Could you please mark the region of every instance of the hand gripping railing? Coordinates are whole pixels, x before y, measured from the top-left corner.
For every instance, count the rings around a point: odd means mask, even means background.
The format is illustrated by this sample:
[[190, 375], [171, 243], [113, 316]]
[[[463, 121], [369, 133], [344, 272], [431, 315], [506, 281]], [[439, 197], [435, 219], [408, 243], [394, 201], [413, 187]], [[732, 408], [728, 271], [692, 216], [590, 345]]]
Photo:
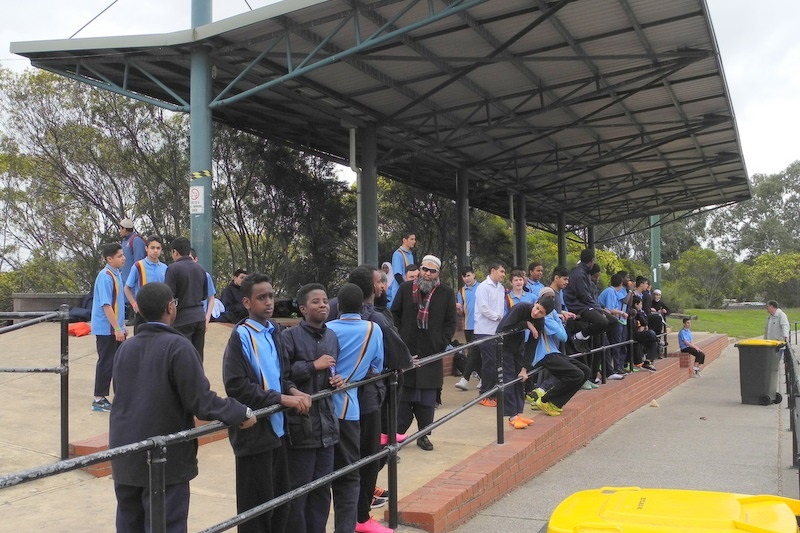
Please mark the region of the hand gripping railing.
[[[425, 427], [410, 435], [401, 443], [397, 443], [397, 411], [399, 403], [398, 377], [412, 368], [386, 372], [335, 390], [326, 390], [312, 396], [312, 401], [317, 401], [338, 392], [386, 379], [389, 379], [387, 399], [389, 403], [388, 445], [381, 450], [342, 468], [205, 529], [202, 533], [213, 533], [225, 531], [288, 502], [295, 498], [318, 488], [371, 462], [387, 458], [389, 501], [389, 527], [396, 528], [399, 520], [398, 497], [398, 477], [397, 458], [399, 450], [460, 415], [482, 400], [493, 395], [497, 395], [497, 444], [504, 444], [503, 390], [523, 379], [519, 377], [507, 383], [503, 382], [503, 348], [504, 338], [519, 332], [510, 332], [484, 338], [419, 360], [418, 366], [423, 366], [437, 362], [457, 352], [489, 342], [494, 342], [497, 362], [497, 385]], [[166, 450], [170, 445], [190, 441], [226, 428], [221, 422], [213, 422], [202, 426], [172, 434], [151, 437], [142, 441], [0, 477], [0, 489], [63, 473], [135, 453], [147, 451], [150, 474], [151, 528], [152, 533], [163, 533], [166, 529], [164, 496], [165, 486]], [[286, 409], [281, 406], [275, 405], [255, 411], [257, 417], [262, 418]], [[633, 339], [620, 343], [591, 350], [591, 354], [606, 352], [609, 348], [634, 344]], [[603, 381], [609, 371], [604, 363]], [[537, 369], [529, 374], [529, 378], [539, 373]], [[571, 357], [577, 357], [588, 354], [576, 354]]]

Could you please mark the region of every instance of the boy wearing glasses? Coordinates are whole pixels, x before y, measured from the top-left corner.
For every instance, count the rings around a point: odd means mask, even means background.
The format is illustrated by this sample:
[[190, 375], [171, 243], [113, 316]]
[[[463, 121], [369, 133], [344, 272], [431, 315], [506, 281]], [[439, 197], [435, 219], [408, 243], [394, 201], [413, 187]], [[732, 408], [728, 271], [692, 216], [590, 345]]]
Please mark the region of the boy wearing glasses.
[[[124, 343], [117, 352], [114, 364], [115, 403], [110, 418], [109, 445], [115, 447], [137, 442], [152, 436], [171, 434], [194, 428], [194, 416], [206, 420], [217, 420], [246, 429], [257, 423], [251, 409], [233, 399], [220, 398], [210, 387], [209, 382], [190, 342], [171, 326], [177, 314], [176, 302], [168, 285], [153, 281], [142, 287], [137, 297], [137, 306], [145, 321], [139, 328], [139, 333]], [[113, 458], [112, 463], [115, 493], [117, 500], [116, 531], [121, 532], [145, 531], [150, 525], [150, 509], [146, 504], [149, 492], [149, 470], [145, 453]], [[196, 442], [191, 441], [168, 446], [165, 480], [166, 531], [186, 531], [190, 492], [189, 481], [197, 475]]]

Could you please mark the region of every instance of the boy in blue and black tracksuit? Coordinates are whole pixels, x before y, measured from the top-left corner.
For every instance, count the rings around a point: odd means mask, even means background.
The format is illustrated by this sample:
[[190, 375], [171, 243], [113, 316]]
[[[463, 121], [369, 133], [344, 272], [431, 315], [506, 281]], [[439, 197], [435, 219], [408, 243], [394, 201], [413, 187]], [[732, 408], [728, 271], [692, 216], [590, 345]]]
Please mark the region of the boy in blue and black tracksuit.
[[125, 262], [122, 246], [118, 243], [104, 245], [101, 253], [107, 265], [97, 274], [93, 291], [93, 302], [91, 316], [91, 332], [95, 335], [98, 358], [96, 366], [94, 390], [94, 399], [92, 403], [92, 410], [110, 412], [112, 407], [107, 397], [110, 392], [112, 377], [114, 358], [117, 349], [126, 338], [123, 284], [120, 271]]
[[[378, 325], [370, 321], [362, 320], [360, 313], [364, 297], [361, 289], [356, 284], [346, 283], [337, 294], [340, 318], [327, 323], [328, 328], [335, 332], [339, 342], [340, 350], [339, 357], [336, 363], [336, 371], [348, 384], [364, 379], [371, 372], [377, 374], [381, 372], [384, 366], [383, 355], [384, 350], [382, 331]], [[334, 452], [334, 468], [338, 470], [355, 462], [360, 458], [360, 409], [357, 388], [334, 394], [334, 403], [339, 422], [339, 440]], [[332, 482], [334, 498], [334, 533], [353, 533], [357, 527], [357, 508], [359, 496], [360, 480], [358, 471], [354, 471]]]
[[[227, 395], [255, 410], [277, 405], [293, 409], [300, 414], [308, 414], [311, 404], [310, 396], [298, 390], [289, 379], [289, 367], [278, 326], [270, 320], [274, 307], [274, 292], [267, 276], [256, 272], [247, 276], [242, 283], [243, 301], [249, 312], [249, 317], [238, 324], [232, 333], [223, 357], [223, 379]], [[283, 443], [285, 431], [285, 413], [279, 412], [261, 420], [254, 427], [245, 431], [235, 427], [229, 429], [230, 442], [235, 454], [236, 476], [237, 512], [241, 513], [289, 491], [289, 477], [285, 447]], [[282, 533], [286, 530], [288, 515], [288, 504], [254, 518], [239, 526], [239, 533]]]
[[566, 342], [567, 334], [560, 316], [554, 311], [555, 299], [553, 295], [542, 295], [537, 302], [531, 309], [531, 322], [536, 319], [544, 318], [544, 324], [538, 332], [538, 341], [533, 362], [533, 369], [540, 368], [546, 368], [556, 379], [556, 383], [550, 390], [536, 399], [536, 404], [542, 411], [551, 416], [559, 416], [563, 407], [590, 377], [591, 372], [588, 366], [579, 361], [565, 356], [560, 350], [560, 343]]

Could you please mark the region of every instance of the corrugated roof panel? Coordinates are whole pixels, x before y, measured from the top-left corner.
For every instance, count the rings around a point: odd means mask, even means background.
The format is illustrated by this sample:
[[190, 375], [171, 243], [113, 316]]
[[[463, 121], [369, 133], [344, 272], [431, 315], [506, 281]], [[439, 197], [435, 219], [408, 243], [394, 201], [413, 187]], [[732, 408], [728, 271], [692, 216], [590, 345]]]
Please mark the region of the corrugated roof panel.
[[[559, 210], [564, 211], [570, 227], [616, 220], [631, 213], [664, 213], [671, 209], [700, 209], [711, 203], [744, 200], [750, 193], [736, 130], [703, 0], [576, 0], [557, 9], [557, 2], [543, 4], [554, 12], [534, 24], [544, 14], [529, 0], [487, 1], [433, 22], [427, 9], [457, 9], [463, 5], [379, 0], [360, 3], [357, 21], [361, 40], [356, 39], [354, 14], [345, 3], [293, 0], [189, 31], [157, 36], [93, 39], [12, 45], [41, 66], [123, 92], [129, 90], [175, 105], [179, 100], [131, 66], [133, 61], [188, 102], [190, 49], [200, 43], [212, 47], [212, 62], [218, 69], [213, 92], [228, 91], [227, 98], [255, 91], [239, 101], [223, 100], [214, 109], [214, 119], [264, 136], [321, 151], [340, 161], [347, 160], [348, 132], [342, 122], [376, 123], [379, 170], [382, 174], [452, 196], [455, 192], [455, 168], [466, 168], [474, 185], [491, 178], [496, 187], [473, 199], [470, 204], [499, 214], [506, 211], [509, 192], [527, 186], [529, 222], [552, 224]], [[410, 7], [388, 31], [397, 30], [397, 36], [367, 46], [364, 41], [381, 25]], [[232, 87], [226, 87], [268, 46], [274, 47]], [[287, 42], [291, 42], [292, 70], [287, 61]], [[321, 45], [314, 57], [306, 60], [306, 53]], [[127, 79], [126, 88], [113, 87]]]

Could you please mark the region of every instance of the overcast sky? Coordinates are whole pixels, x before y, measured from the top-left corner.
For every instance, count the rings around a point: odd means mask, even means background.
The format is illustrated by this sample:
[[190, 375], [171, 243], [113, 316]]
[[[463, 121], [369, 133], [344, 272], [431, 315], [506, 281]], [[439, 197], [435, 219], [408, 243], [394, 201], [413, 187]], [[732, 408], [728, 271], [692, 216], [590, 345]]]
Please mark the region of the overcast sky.
[[[734, 108], [748, 172], [768, 174], [784, 170], [791, 162], [800, 159], [800, 42], [798, 24], [800, 20], [800, 1], [796, 0], [707, 0], [714, 28], [721, 52], [727, 82]], [[28, 60], [10, 54], [9, 42], [68, 38], [115, 0], [38, 0], [16, 1], [7, 0], [3, 8], [3, 15], [0, 19], [0, 62], [4, 67], [20, 70], [30, 66]], [[76, 37], [88, 37], [169, 32], [189, 28], [191, 0], [117, 0], [108, 10], [79, 33]], [[269, 4], [275, 0], [215, 0], [213, 15], [215, 21], [249, 10]]]

